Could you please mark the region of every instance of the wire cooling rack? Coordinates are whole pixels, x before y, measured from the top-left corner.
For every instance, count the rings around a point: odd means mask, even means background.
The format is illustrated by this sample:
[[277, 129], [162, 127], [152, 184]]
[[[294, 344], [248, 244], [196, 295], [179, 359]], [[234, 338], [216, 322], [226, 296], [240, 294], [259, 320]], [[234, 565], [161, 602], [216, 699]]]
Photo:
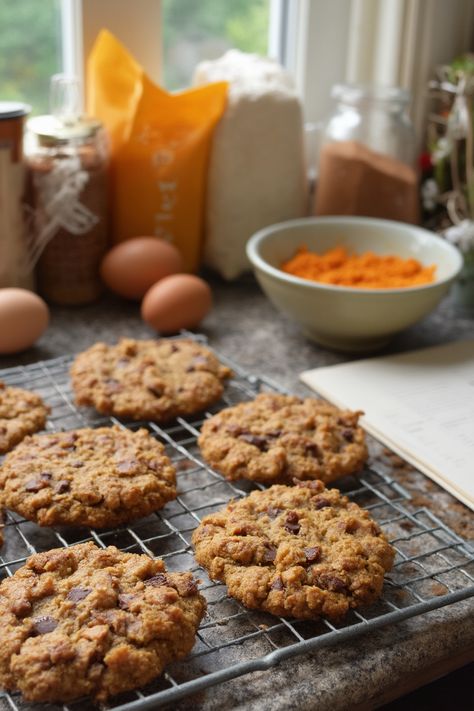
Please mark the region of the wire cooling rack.
[[[201, 589], [208, 602], [208, 612], [201, 625], [193, 651], [186, 659], [170, 665], [160, 678], [143, 689], [116, 697], [110, 707], [116, 711], [155, 708], [216, 684], [253, 671], [267, 669], [290, 657], [354, 638], [368, 631], [474, 596], [474, 550], [464, 541], [427, 510], [407, 508], [409, 494], [388, 475], [367, 469], [356, 477], [346, 477], [337, 484], [353, 500], [370, 511], [388, 536], [397, 553], [393, 570], [387, 575], [382, 597], [376, 604], [350, 612], [342, 622], [334, 623], [321, 619], [310, 622], [289, 620], [246, 609], [227, 595], [225, 586], [213, 583], [192, 558], [191, 534], [203, 516], [224, 506], [230, 499], [247, 494], [255, 485], [245, 482], [236, 484], [226, 481], [202, 461], [196, 442], [200, 427], [205, 418], [225, 407], [254, 397], [259, 391], [283, 391], [266, 379], [246, 374], [234, 363], [219, 355], [220, 359], [232, 367], [235, 376], [227, 385], [221, 402], [198, 416], [177, 419], [166, 427], [150, 422], [129, 422], [99, 415], [92, 410], [75, 407], [68, 375], [71, 356], [0, 371], [0, 378], [8, 385], [24, 387], [39, 393], [52, 408], [47, 427], [49, 431], [115, 424], [134, 429], [144, 426], [163, 443], [178, 472], [178, 497], [161, 511], [127, 526], [99, 531], [82, 528], [43, 529], [10, 512], [6, 512], [4, 545], [0, 551], [0, 579], [14, 573], [32, 553], [91, 540], [100, 546], [114, 545], [125, 551], [161, 557], [170, 571], [192, 570], [202, 582]], [[0, 693], [0, 709], [31, 709], [18, 694]], [[91, 709], [90, 701], [81, 700], [64, 706], [49, 705], [48, 709]]]

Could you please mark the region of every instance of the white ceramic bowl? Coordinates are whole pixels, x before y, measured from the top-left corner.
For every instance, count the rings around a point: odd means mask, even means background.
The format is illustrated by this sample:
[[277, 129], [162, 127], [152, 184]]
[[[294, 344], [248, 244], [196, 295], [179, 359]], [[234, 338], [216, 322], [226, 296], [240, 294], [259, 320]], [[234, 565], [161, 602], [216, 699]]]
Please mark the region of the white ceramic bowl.
[[[415, 226], [394, 221], [357, 217], [317, 217], [298, 219], [270, 226], [259, 231], [248, 242], [247, 253], [261, 287], [275, 306], [295, 320], [308, 337], [326, 346], [345, 351], [368, 351], [381, 347], [396, 333], [411, 325], [429, 313], [445, 295], [462, 266], [462, 258], [457, 249], [433, 233]], [[435, 282], [425, 285], [407, 288], [377, 289], [362, 289], [318, 283], [290, 275], [278, 269], [281, 263], [290, 258], [301, 244], [320, 253], [338, 245], [344, 246], [356, 253], [372, 250], [379, 255], [395, 254], [403, 258], [414, 257], [424, 265], [436, 264]]]

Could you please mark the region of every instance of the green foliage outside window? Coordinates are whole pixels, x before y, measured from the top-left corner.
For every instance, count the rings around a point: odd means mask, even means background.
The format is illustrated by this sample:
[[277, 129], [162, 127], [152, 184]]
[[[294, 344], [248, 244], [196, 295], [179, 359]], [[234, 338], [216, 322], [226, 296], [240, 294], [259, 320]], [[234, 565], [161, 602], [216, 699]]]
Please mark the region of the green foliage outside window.
[[[269, 15], [269, 0], [162, 0], [164, 59], [164, 86], [170, 90], [184, 88], [190, 84], [194, 67], [199, 60], [216, 58], [232, 47], [247, 51], [266, 55]], [[61, 31], [60, 0], [0, 0], [0, 100], [24, 101], [32, 105], [34, 113], [47, 113], [49, 109], [49, 82], [51, 75], [61, 70]]]
[[0, 0], [0, 100], [23, 101], [32, 105], [34, 114], [48, 112], [49, 96], [49, 77], [61, 70], [61, 49], [59, 0]]
[[162, 0], [164, 59], [164, 83], [167, 89], [179, 89], [189, 85], [195, 64], [203, 59], [214, 59], [233, 47], [246, 52], [253, 52], [263, 55], [267, 54], [267, 43], [269, 20], [269, 0]]

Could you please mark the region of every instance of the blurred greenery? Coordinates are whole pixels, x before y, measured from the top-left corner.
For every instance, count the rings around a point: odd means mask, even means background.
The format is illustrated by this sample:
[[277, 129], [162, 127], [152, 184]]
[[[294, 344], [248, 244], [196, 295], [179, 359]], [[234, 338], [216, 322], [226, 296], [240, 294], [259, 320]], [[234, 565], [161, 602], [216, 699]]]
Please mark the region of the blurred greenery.
[[48, 112], [49, 77], [53, 74], [61, 70], [61, 41], [60, 0], [0, 0], [0, 100], [24, 101], [32, 105], [34, 114]]
[[178, 89], [190, 85], [195, 64], [204, 59], [214, 59], [221, 55], [229, 48], [266, 55], [268, 50], [269, 0], [162, 0], [164, 59], [164, 82], [167, 89]]
[[[164, 53], [164, 83], [169, 90], [189, 86], [195, 65], [203, 59], [214, 59], [233, 46], [244, 51], [266, 54], [269, 16], [269, 0], [162, 0]], [[47, 113], [49, 109], [49, 80], [51, 75], [61, 70], [61, 37], [60, 0], [0, 0], [0, 100], [13, 100], [24, 101], [32, 105], [34, 113]]]

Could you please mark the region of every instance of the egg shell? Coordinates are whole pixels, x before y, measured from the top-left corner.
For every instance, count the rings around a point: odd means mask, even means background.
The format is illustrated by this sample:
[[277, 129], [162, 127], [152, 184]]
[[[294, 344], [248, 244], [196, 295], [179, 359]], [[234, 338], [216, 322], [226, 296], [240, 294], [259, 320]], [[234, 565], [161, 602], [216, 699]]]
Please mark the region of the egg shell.
[[182, 257], [176, 247], [162, 239], [155, 237], [137, 237], [116, 245], [106, 254], [101, 263], [100, 272], [102, 279], [108, 288], [119, 295], [129, 299], [140, 300], [152, 285], [166, 276], [179, 272], [183, 269]]
[[27, 290], [18, 288], [2, 288], [0, 292], [0, 354], [6, 354], [15, 353], [26, 349], [33, 345], [46, 329], [49, 322], [49, 310], [45, 302], [37, 295]]
[[212, 294], [209, 285], [199, 277], [188, 274], [176, 274], [162, 279], [147, 292], [142, 302], [141, 313], [145, 322], [161, 333], [174, 333], [183, 328], [194, 328], [212, 308]]

